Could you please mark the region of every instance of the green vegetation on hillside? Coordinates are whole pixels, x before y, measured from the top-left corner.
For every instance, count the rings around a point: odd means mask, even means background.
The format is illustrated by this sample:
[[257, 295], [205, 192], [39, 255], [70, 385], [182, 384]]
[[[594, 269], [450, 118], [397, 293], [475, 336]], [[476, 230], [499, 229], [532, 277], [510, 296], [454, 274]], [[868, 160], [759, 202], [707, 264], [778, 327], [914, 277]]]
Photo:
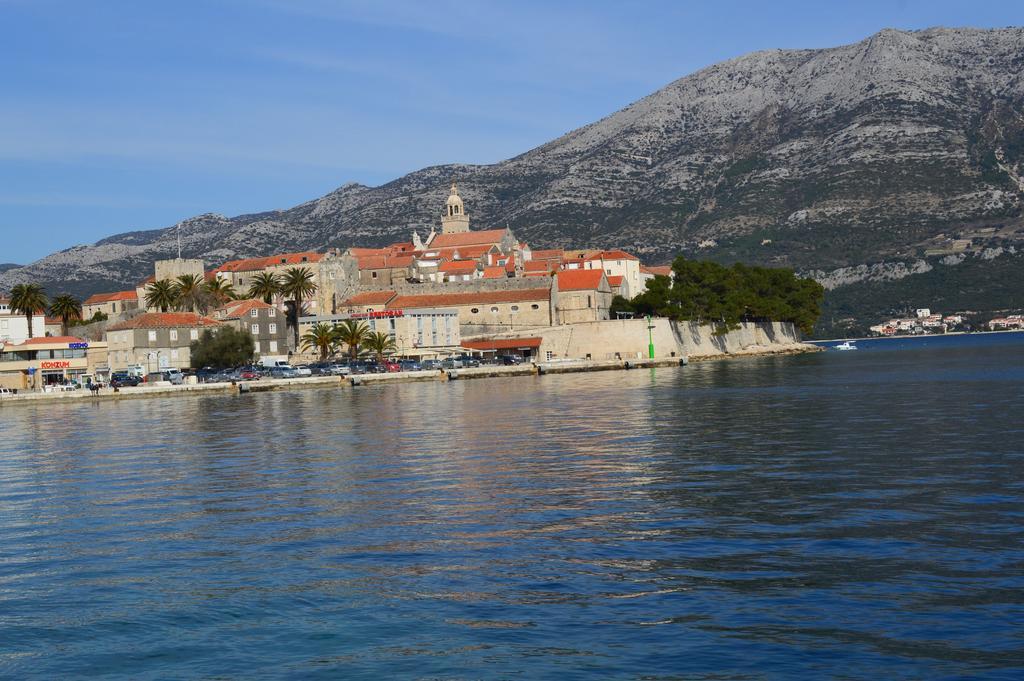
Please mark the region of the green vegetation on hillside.
[[893, 281], [856, 283], [826, 292], [822, 315], [814, 329], [813, 338], [851, 337], [869, 335], [868, 327], [894, 317], [910, 314], [914, 309], [926, 307], [941, 313], [982, 313], [981, 317], [989, 317], [1000, 311], [1016, 311], [1024, 309], [1024, 253], [1008, 254], [989, 260], [973, 256], [958, 265], [944, 265], [933, 262], [934, 268], [928, 272]]

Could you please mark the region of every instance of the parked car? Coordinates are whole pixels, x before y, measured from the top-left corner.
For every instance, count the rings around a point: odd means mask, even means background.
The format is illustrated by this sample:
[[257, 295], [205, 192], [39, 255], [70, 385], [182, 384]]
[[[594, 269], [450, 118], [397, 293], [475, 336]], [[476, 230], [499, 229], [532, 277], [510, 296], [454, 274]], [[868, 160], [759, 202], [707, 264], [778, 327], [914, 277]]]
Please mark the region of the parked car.
[[270, 374], [272, 378], [296, 378], [300, 376], [295, 369], [287, 365], [282, 366], [276, 366], [272, 368]]
[[399, 362], [402, 371], [420, 371], [424, 368], [418, 361], [406, 359], [407, 360], [400, 360]]
[[346, 376], [352, 374], [353, 370], [349, 365], [340, 363], [329, 365], [329, 371], [330, 375], [339, 376]]
[[381, 365], [387, 373], [397, 373], [402, 371], [402, 366], [398, 362], [391, 360], [385, 360], [383, 364]]
[[522, 358], [517, 355], [502, 355], [500, 358], [502, 364], [507, 366], [511, 366], [520, 365], [522, 362]]
[[110, 379], [110, 386], [114, 388], [133, 387], [138, 386], [140, 382], [139, 377], [130, 374], [126, 372], [115, 372]]
[[303, 377], [307, 377], [312, 375], [312, 368], [308, 365], [300, 365], [293, 367], [298, 376]]
[[239, 370], [238, 375], [240, 380], [247, 381], [253, 381], [261, 379], [261, 373], [255, 369], [250, 367], [246, 367]]
[[438, 360], [432, 359], [427, 360], [422, 360], [420, 363], [421, 369], [426, 370], [438, 370], [442, 368], [442, 362]]
[[463, 367], [470, 368], [479, 367], [481, 364], [479, 358], [466, 354], [462, 354], [455, 358], [462, 362]]
[[446, 369], [460, 369], [464, 366], [461, 360], [456, 358], [448, 358], [441, 361], [441, 368]]
[[330, 370], [331, 364], [328, 362], [317, 362], [312, 364], [308, 365], [312, 375], [319, 376], [323, 376], [330, 375]]

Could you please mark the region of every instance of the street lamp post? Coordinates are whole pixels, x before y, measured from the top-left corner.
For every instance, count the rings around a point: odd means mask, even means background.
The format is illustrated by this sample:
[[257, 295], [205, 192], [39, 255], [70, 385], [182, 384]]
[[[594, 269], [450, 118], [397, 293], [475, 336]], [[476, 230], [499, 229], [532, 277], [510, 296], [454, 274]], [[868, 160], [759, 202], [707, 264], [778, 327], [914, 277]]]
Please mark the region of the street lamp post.
[[654, 360], [655, 356], [655, 350], [653, 340], [653, 329], [655, 328], [652, 322], [652, 318], [649, 314], [646, 318], [648, 323], [647, 327], [649, 334], [649, 344], [648, 348], [649, 352], [649, 358]]

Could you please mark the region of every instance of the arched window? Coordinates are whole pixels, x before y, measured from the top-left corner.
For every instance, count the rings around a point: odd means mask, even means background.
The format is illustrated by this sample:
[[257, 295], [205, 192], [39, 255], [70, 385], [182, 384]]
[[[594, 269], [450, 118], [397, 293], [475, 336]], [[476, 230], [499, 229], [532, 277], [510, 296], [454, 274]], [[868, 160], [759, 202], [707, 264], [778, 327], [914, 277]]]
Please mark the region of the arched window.
[[517, 312], [519, 309], [518, 305], [512, 305], [511, 307], [511, 311], [513, 312]]
[[537, 310], [539, 309], [539, 305], [535, 303], [535, 304], [530, 305], [532, 310]]
[[480, 311], [479, 310], [478, 308], [471, 308], [471, 313], [476, 314]]
[[453, 207], [454, 214], [458, 214], [459, 212], [459, 208], [457, 205]]
[[498, 311], [498, 307], [496, 306], [492, 306], [489, 310], [493, 313], [497, 313]]

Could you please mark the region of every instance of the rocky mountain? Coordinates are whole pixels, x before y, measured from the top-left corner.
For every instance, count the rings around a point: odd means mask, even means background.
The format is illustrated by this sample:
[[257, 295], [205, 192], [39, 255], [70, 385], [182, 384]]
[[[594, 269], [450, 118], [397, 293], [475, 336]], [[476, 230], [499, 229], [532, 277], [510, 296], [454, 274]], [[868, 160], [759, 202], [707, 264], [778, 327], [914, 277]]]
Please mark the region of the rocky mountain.
[[[958, 254], [974, 257], [984, 249], [1008, 247], [1024, 240], [1024, 29], [935, 29], [911, 32], [884, 30], [856, 44], [827, 49], [760, 51], [700, 70], [609, 116], [512, 159], [485, 166], [456, 165], [429, 167], [375, 188], [350, 183], [325, 196], [287, 210], [237, 216], [201, 215], [179, 224], [184, 253], [215, 265], [226, 259], [289, 250], [386, 243], [408, 237], [410, 226], [436, 224], [449, 181], [456, 178], [476, 228], [510, 226], [533, 246], [626, 247], [654, 264], [678, 253], [792, 266], [838, 282], [925, 272], [928, 260]], [[132, 284], [151, 271], [151, 260], [176, 253], [176, 228], [119, 234], [89, 246], [78, 246], [0, 275], [0, 290], [29, 279], [80, 293]]]

